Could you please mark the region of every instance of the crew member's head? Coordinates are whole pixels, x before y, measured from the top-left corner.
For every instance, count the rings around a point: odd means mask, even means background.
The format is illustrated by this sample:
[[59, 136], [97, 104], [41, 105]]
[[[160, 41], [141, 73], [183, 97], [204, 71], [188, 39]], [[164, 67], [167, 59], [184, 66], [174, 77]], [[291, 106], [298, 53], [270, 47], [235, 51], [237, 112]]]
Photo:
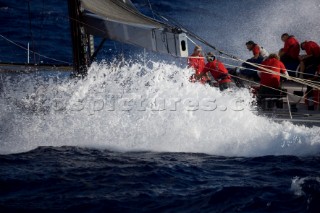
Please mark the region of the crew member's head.
[[305, 50], [305, 45], [307, 41], [305, 41], [301, 43], [300, 46], [302, 50]]
[[282, 33], [281, 39], [284, 43], [289, 37], [289, 34], [288, 33], [284, 33], [283, 35]]
[[268, 56], [269, 59], [274, 59], [272, 58], [279, 60], [280, 60], [279, 55], [275, 53], [273, 53]]
[[256, 43], [252, 41], [247, 41], [249, 42], [246, 42], [247, 49], [250, 51], [253, 49], [256, 44]]
[[194, 54], [198, 55], [199, 56], [201, 54], [202, 50], [203, 49], [199, 46], [195, 46], [194, 50]]
[[208, 52], [210, 53], [207, 53], [206, 58], [208, 62], [211, 62], [215, 60], [215, 56], [212, 52]]

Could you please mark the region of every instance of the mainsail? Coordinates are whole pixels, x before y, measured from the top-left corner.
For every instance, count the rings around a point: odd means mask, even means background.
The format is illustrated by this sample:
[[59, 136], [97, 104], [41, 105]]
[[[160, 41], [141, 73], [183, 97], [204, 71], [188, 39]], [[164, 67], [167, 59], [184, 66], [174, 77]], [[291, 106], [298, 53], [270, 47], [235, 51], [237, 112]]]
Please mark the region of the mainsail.
[[180, 57], [188, 57], [188, 52], [187, 39], [186, 34], [170, 26], [150, 18], [140, 13], [134, 6], [130, 0], [81, 0], [81, 6], [84, 10], [82, 14], [83, 25], [89, 35], [90, 34], [142, 47], [154, 51], [169, 54]]

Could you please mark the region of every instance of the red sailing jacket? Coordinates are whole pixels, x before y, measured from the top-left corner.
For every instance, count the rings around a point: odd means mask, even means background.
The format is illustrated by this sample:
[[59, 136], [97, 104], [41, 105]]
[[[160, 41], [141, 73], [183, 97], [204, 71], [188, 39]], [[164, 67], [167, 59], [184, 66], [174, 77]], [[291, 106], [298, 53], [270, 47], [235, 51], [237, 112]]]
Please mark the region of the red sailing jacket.
[[[195, 71], [195, 74], [198, 75], [203, 72], [205, 65], [205, 61], [203, 55], [200, 54], [199, 56], [195, 54], [192, 54], [188, 59], [188, 63], [189, 67], [193, 67]], [[205, 84], [208, 80], [210, 80], [207, 76], [203, 76], [201, 79], [201, 83]], [[196, 80], [194, 76], [194, 75], [190, 77], [190, 81], [193, 82], [197, 81]]]
[[283, 50], [283, 52], [289, 56], [294, 59], [299, 59], [300, 47], [298, 40], [294, 37], [292, 36], [290, 36], [285, 42]]
[[200, 56], [196, 55], [197, 54], [192, 54], [188, 59], [188, 63], [189, 67], [193, 67], [197, 75], [201, 73], [203, 70], [205, 66], [205, 62], [204, 58], [200, 53]]
[[261, 66], [265, 67], [265, 68], [277, 73], [272, 74], [268, 73], [265, 72], [268, 72], [260, 68], [261, 74], [260, 72], [260, 77], [261, 79], [260, 84], [263, 85], [274, 88], [279, 88], [280, 86], [280, 73], [284, 74], [285, 72], [286, 74], [286, 69], [283, 63], [280, 61], [274, 58], [270, 58], [272, 59], [266, 59], [266, 60], [262, 62]]
[[305, 42], [304, 46], [305, 52], [306, 50], [307, 55], [312, 55], [317, 58], [320, 58], [320, 46], [316, 43], [312, 41], [309, 41]]
[[213, 60], [215, 61], [209, 62], [205, 65], [204, 71], [205, 73], [210, 72], [211, 74], [214, 78], [219, 84], [231, 82], [231, 78], [228, 73], [228, 71], [223, 64], [223, 63], [217, 60]]
[[255, 44], [252, 50], [253, 56], [258, 55], [260, 56], [260, 49], [259, 45]]

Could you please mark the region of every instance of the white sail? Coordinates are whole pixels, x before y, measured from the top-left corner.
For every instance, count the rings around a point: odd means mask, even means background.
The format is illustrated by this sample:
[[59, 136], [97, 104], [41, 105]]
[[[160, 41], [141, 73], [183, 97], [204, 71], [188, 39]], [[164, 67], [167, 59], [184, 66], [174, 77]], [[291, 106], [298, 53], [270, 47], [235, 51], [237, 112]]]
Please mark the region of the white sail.
[[81, 0], [81, 5], [84, 10], [83, 14], [84, 27], [89, 34], [95, 35], [114, 40], [142, 47], [154, 51], [169, 54], [180, 57], [187, 57], [188, 53], [187, 38], [185, 34], [186, 33], [178, 32], [171, 27], [167, 25], [154, 20], [140, 13], [129, 0], [121, 1], [123, 0]]

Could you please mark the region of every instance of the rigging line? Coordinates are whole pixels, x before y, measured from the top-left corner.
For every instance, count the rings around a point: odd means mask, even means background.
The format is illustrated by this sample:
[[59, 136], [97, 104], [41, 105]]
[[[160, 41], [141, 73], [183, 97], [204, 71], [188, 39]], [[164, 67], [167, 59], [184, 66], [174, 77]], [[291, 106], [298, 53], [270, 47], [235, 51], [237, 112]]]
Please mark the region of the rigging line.
[[[293, 77], [287, 76], [280, 74], [280, 76], [281, 76], [288, 79], [289, 80], [290, 80], [310, 86], [317, 89], [320, 89], [320, 85], [316, 84], [312, 84], [308, 83], [303, 80], [302, 79]], [[275, 72], [267, 68], [263, 67], [260, 65], [259, 65], [246, 61], [243, 60], [238, 58], [238, 60], [244, 63], [248, 64], [261, 70], [267, 71], [268, 72], [272, 74], [272, 73], [276, 73]]]
[[[264, 68], [263, 66], [267, 67], [269, 67], [264, 65], [262, 66], [254, 66], [257, 67], [261, 70], [252, 69], [250, 68], [246, 68], [241, 66], [237, 66], [233, 65], [235, 67], [236, 67], [253, 71], [258, 72], [262, 72], [270, 74], [276, 74], [289, 80], [291, 80], [301, 84], [307, 85], [317, 89], [319, 89], [319, 85], [320, 86], [318, 81], [315, 81], [304, 79], [293, 77], [282, 74], [280, 74], [272, 70]], [[205, 58], [203, 57], [187, 57], [190, 58]], [[218, 57], [222, 57], [221, 55]]]
[[[319, 102], [315, 101], [312, 99], [306, 99], [306, 96], [313, 90], [311, 90], [307, 93], [302, 96], [297, 95], [293, 93], [285, 92], [281, 90], [271, 87], [267, 86], [251, 80], [244, 78], [228, 73], [231, 76], [235, 78], [237, 78], [254, 84], [258, 84], [276, 91], [281, 91], [287, 94], [287, 95], [291, 95], [294, 96], [299, 97], [299, 101], [297, 102], [293, 102], [292, 100], [292, 103], [296, 104], [300, 103], [300, 101], [304, 98], [309, 101], [319, 104]], [[224, 65], [231, 67], [235, 67], [234, 65], [226, 64]], [[302, 91], [303, 89], [304, 85], [303, 87], [302, 85]], [[209, 69], [210, 71], [210, 68]]]
[[151, 4], [150, 1], [151, 0], [147, 0], [151, 11], [153, 16], [153, 19], [155, 19], [155, 15]]
[[[33, 34], [32, 29], [32, 24], [31, 15], [30, 4], [30, 0], [28, 0], [28, 9], [29, 25], [29, 29], [30, 35], [32, 42], [32, 46], [33, 50], [35, 50], [35, 46]], [[36, 63], [36, 57], [34, 51], [33, 53], [34, 59], [34, 63]]]
[[[194, 33], [186, 27], [182, 25], [177, 21], [172, 18], [169, 18], [171, 19], [171, 23], [176, 26], [180, 28], [184, 32], [188, 35], [196, 39], [202, 43], [216, 51], [220, 54], [223, 54], [229, 57], [237, 60], [239, 58], [237, 57], [232, 55], [225, 52], [221, 50], [220, 50], [213, 45], [208, 42], [196, 34]], [[156, 14], [163, 19], [168, 21], [170, 22], [168, 18], [167, 18], [156, 12], [154, 13]]]
[[[314, 84], [312, 84], [304, 82], [305, 81], [299, 78], [292, 77], [280, 74], [280, 76], [281, 76], [289, 80], [291, 80], [299, 83], [304, 84], [308, 86], [310, 86], [317, 89], [320, 89], [320, 85], [316, 84], [312, 85]], [[245, 61], [242, 59], [238, 58], [237, 60], [250, 65], [259, 69], [261, 70], [259, 71], [263, 70], [267, 72], [268, 73], [274, 74], [273, 73], [277, 74], [278, 73], [271, 70], [260, 65], [255, 64], [250, 62]], [[220, 54], [224, 54], [223, 52], [219, 52]]]
[[[49, 57], [36, 52], [32, 50], [29, 51], [32, 52], [35, 54], [47, 59], [49, 59], [53, 61], [61, 62], [66, 64], [70, 64], [72, 63], [61, 60]], [[0, 33], [0, 37], [1, 37], [7, 41], [18, 47], [27, 51], [28, 49], [25, 47], [9, 39], [1, 34]]]
[[[190, 38], [187, 36], [186, 36], [188, 40], [192, 42], [195, 46], [200, 46]], [[204, 57], [203, 56], [203, 58], [204, 58]]]
[[[261, 68], [262, 68], [260, 64], [249, 62], [243, 60], [238, 58], [238, 59], [228, 57], [224, 57], [221, 55], [219, 56], [222, 58], [236, 61], [240, 62], [239, 61], [250, 65], [260, 69]], [[294, 72], [306, 75], [315, 77], [319, 77], [320, 76], [316, 75], [300, 72], [295, 71], [291, 70], [287, 70], [287, 71], [292, 72]], [[289, 80], [291, 79], [295, 79], [300, 82], [301, 81], [311, 81], [313, 80], [304, 79], [293, 77], [291, 77], [291, 75]], [[265, 65], [263, 65], [263, 67], [273, 68], [277, 68], [276, 67]], [[316, 83], [316, 86], [318, 86], [317, 84], [319, 84], [317, 81], [312, 81], [315, 83]], [[248, 69], [250, 68], [241, 67], [240, 68]], [[273, 72], [274, 71], [267, 69], [271, 72]], [[255, 69], [251, 69], [249, 70], [253, 70]], [[257, 71], [256, 69], [255, 71]], [[284, 75], [283, 77], [285, 77]]]
[[[289, 80], [295, 79], [296, 82], [302, 84], [307, 84], [309, 82], [311, 84], [313, 83], [314, 86], [313, 87], [315, 88], [319, 86], [320, 86], [320, 82], [308, 79], [304, 79], [293, 77], [288, 78], [286, 75], [281, 75], [280, 73], [280, 76], [288, 79]], [[278, 73], [269, 69], [263, 70], [265, 71], [249, 68], [245, 68], [247, 67], [232, 65], [235, 67], [242, 68], [240, 69], [245, 69], [257, 72], [262, 72], [272, 74], [278, 74]], [[198, 57], [200, 56], [194, 57], [190, 56], [187, 58], [204, 58], [205, 60], [205, 57]], [[229, 59], [231, 58], [222, 57], [224, 56], [220, 55], [218, 56], [225, 59]], [[275, 67], [263, 65], [264, 67], [268, 67], [277, 68]], [[318, 77], [320, 76], [314, 75], [311, 76]], [[307, 83], [304, 83], [305, 82]]]
[[[137, 10], [132, 8], [127, 7], [127, 5], [121, 1], [115, 0], [111, 0], [112, 2], [118, 6], [119, 6], [124, 9], [136, 15], [138, 15], [142, 18], [148, 21], [150, 21], [150, 17], [148, 17], [144, 15]], [[152, 19], [153, 22], [166, 26], [167, 28], [171, 28], [171, 26], [170, 26], [165, 23], [158, 21], [160, 20]]]
[[[320, 86], [318, 85], [314, 85], [304, 82], [302, 79], [288, 76], [280, 74], [280, 76], [281, 76], [290, 80], [310, 86], [314, 88], [320, 89]], [[263, 70], [268, 72], [272, 74], [272, 73], [276, 73], [275, 72], [271, 70], [260, 65], [255, 64], [247, 61], [241, 60], [243, 59], [237, 59], [240, 61], [247, 64], [257, 68], [261, 70], [259, 71]]]
[[[263, 85], [263, 86], [271, 89], [277, 91], [283, 92], [289, 95], [291, 95], [299, 97], [300, 99], [300, 100], [305, 96], [301, 96], [303, 97], [287, 92], [285, 92], [281, 90], [271, 87], [267, 86], [251, 80], [244, 78], [243, 78], [239, 76], [233, 75], [229, 73], [227, 74], [235, 78], [245, 81], [255, 84], [259, 85]], [[208, 70], [214, 70], [218, 72], [222, 73], [224, 73], [215, 69], [208, 68]], [[224, 64], [227, 66], [232, 67], [236, 67], [236, 66], [229, 64]], [[316, 101], [314, 101], [310, 99], [305, 99], [311, 101], [312, 101], [316, 103], [319, 103]]]
[[[255, 84], [264, 86], [264, 87], [277, 91], [282, 92], [288, 95], [296, 96], [300, 98], [302, 97], [297, 95], [296, 95], [292, 93], [286, 92], [280, 89], [278, 89], [265, 85], [261, 84], [251, 80], [247, 79], [237, 76], [233, 75], [229, 73], [227, 74], [235, 78], [245, 81]], [[320, 103], [311, 99], [306, 99], [307, 100], [318, 104]], [[208, 68], [208, 70], [212, 70], [222, 73], [224, 72], [218, 71], [215, 69]], [[228, 66], [234, 67], [234, 65], [230, 65]]]
[[[319, 85], [320, 87], [319, 82], [310, 80], [306, 81], [308, 79], [303, 79], [292, 77], [286, 79], [291, 80], [295, 80], [295, 82], [304, 85], [308, 85], [308, 82], [310, 82], [309, 85], [310, 86], [314, 88], [319, 89], [317, 88]], [[238, 68], [245, 69], [256, 72], [261, 72], [271, 74], [275, 74], [280, 76], [286, 78], [286, 75], [276, 72], [273, 71], [268, 69], [264, 70], [258, 70], [250, 68], [246, 68], [241, 66], [232, 65], [225, 63], [224, 64]], [[311, 86], [312, 85], [314, 86]]]
[[[318, 85], [313, 85], [309, 83], [307, 83], [302, 80], [301, 80], [298, 78], [291, 77], [279, 74], [281, 75], [279, 76], [281, 76], [290, 80], [297, 82], [302, 83], [308, 86], [311, 86], [312, 87], [320, 90], [320, 86]], [[262, 70], [266, 71], [270, 73], [274, 73], [273, 71], [264, 67], [256, 65], [252, 63], [243, 61], [244, 62], [250, 65], [260, 69], [261, 70]], [[240, 58], [239, 60], [241, 60]]]
[[[292, 72], [306, 75], [316, 77], [318, 77], [318, 75], [311, 74], [300, 72], [296, 71], [298, 70], [293, 70], [285, 69], [289, 72]], [[238, 60], [228, 57], [221, 56], [219, 57], [229, 60], [239, 61]], [[266, 67], [272, 68], [276, 68], [276, 67], [264, 65]], [[256, 63], [255, 63], [253, 64], [260, 65]], [[305, 80], [307, 80], [306, 78]]]

